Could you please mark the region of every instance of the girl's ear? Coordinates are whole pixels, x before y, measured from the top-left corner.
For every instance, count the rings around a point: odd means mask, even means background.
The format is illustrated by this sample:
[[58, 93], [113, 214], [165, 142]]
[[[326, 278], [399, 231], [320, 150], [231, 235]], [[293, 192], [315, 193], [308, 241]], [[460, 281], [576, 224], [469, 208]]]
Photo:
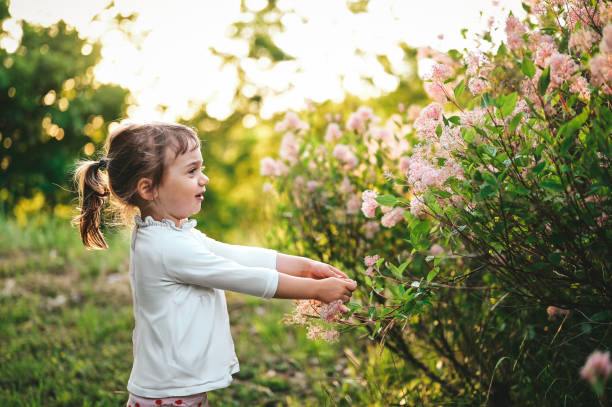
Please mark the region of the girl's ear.
[[153, 201], [155, 198], [154, 190], [152, 180], [148, 178], [141, 178], [137, 184], [137, 191], [139, 196], [143, 199], [147, 201]]

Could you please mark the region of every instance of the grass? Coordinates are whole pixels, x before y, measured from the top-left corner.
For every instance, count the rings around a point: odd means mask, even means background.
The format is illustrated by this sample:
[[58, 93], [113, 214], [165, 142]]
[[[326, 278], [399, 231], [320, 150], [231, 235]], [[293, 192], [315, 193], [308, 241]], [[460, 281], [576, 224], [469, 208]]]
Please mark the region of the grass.
[[[11, 220], [0, 217], [0, 315], [0, 406], [123, 406], [127, 398], [126, 386], [132, 364], [132, 348], [131, 337], [133, 326], [132, 301], [128, 278], [129, 236], [127, 232], [109, 233], [108, 238], [110, 249], [105, 251], [88, 251], [83, 248], [76, 229], [70, 227], [66, 220], [41, 217], [22, 228]], [[353, 335], [344, 335], [336, 345], [306, 339], [304, 328], [284, 325], [282, 319], [293, 308], [290, 300], [268, 300], [227, 292], [232, 331], [241, 368], [230, 387], [210, 392], [209, 399], [212, 406], [302, 406], [389, 405], [374, 399], [387, 400], [384, 383], [377, 387], [368, 385], [363, 372], [371, 372], [371, 366], [360, 367], [351, 363], [345, 354], [368, 348], [367, 343]], [[370, 349], [364, 363], [382, 360]], [[396, 374], [389, 371], [389, 381]]]

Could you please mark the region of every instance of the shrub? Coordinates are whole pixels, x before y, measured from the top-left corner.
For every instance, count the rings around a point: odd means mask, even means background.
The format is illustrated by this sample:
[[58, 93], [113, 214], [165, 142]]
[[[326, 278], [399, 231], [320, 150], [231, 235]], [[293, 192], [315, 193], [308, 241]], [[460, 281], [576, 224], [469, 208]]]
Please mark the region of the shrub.
[[[524, 22], [510, 15], [505, 24], [507, 41], [494, 51], [464, 55], [454, 50], [445, 55], [431, 51], [421, 53], [438, 61], [424, 85], [434, 102], [417, 112], [417, 107], [391, 115], [384, 125], [371, 109], [362, 107], [345, 121], [329, 120], [326, 128], [312, 128], [290, 112], [277, 128], [285, 134], [278, 159], [262, 159], [262, 175], [273, 177], [279, 194], [278, 209], [283, 216], [283, 239], [296, 242], [294, 250], [342, 264], [360, 284], [350, 318], [340, 322], [348, 326], [361, 326], [428, 378], [424, 381], [441, 384], [429, 399], [451, 399], [457, 402], [528, 403], [534, 399], [591, 403], [594, 397], [577, 373], [594, 347], [611, 348], [607, 333], [612, 324], [611, 235], [609, 215], [611, 208], [610, 138], [612, 127], [612, 8], [609, 2], [533, 1], [523, 5], [529, 14]], [[597, 397], [605, 398], [604, 387], [596, 391]], [[492, 41], [487, 32], [482, 40]]]

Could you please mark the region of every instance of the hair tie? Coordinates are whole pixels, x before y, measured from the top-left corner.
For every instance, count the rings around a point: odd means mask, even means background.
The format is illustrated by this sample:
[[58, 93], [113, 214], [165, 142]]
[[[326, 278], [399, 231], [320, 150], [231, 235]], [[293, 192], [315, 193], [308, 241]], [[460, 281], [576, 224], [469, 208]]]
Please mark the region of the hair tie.
[[98, 162], [98, 168], [101, 169], [107, 169], [108, 164], [109, 160], [107, 157], [102, 157]]

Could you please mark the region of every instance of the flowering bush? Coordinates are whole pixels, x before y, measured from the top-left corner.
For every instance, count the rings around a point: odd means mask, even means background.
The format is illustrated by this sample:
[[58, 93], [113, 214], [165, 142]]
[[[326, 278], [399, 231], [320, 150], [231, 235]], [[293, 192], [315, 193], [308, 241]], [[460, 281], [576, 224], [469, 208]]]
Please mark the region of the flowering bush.
[[[612, 5], [608, 2], [532, 0], [523, 5], [529, 16], [523, 22], [510, 14], [505, 24], [506, 42], [493, 51], [462, 55], [455, 50], [444, 55], [429, 49], [419, 54], [437, 61], [423, 86], [434, 101], [416, 114], [414, 108], [391, 115], [384, 123], [370, 108], [361, 107], [344, 122], [330, 116], [325, 129], [296, 122], [277, 160], [263, 159], [262, 174], [275, 178], [280, 212], [285, 215], [287, 237], [295, 237], [297, 251], [308, 251], [353, 269], [360, 286], [345, 325], [361, 325], [437, 385], [441, 393], [454, 397], [479, 397], [485, 402], [511, 399], [516, 402], [544, 398], [589, 401], [589, 392], [570, 390], [570, 384], [578, 384], [582, 352], [604, 342], [612, 321], [611, 236], [610, 215], [612, 108]], [[563, 376], [564, 386], [553, 386]], [[481, 38], [490, 42], [489, 32]], [[556, 373], [560, 368], [572, 373]]]

